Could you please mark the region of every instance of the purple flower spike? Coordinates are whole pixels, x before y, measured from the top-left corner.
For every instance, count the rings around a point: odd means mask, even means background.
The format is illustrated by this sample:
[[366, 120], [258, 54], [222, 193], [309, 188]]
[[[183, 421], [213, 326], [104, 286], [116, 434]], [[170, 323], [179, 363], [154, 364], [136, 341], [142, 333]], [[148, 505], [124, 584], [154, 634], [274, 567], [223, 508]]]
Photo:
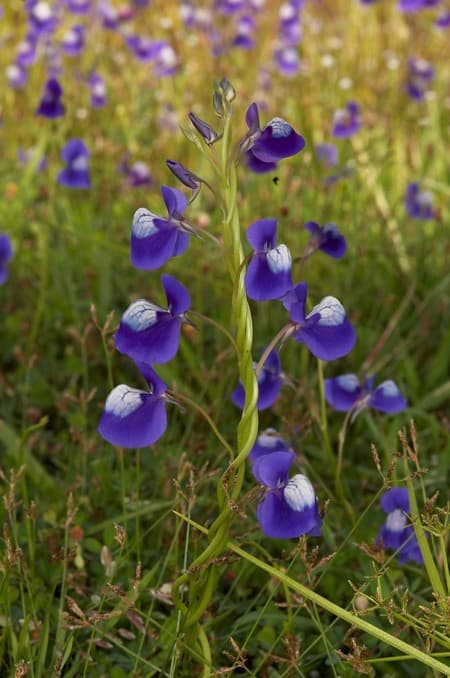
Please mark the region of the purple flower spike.
[[423, 563], [423, 558], [412, 526], [408, 524], [408, 515], [410, 511], [408, 493], [407, 488], [394, 487], [387, 491], [382, 497], [380, 502], [382, 508], [387, 515], [387, 519], [377, 535], [376, 542], [378, 546], [382, 545], [387, 548], [398, 551], [398, 560], [400, 564], [404, 563], [411, 560], [417, 563]]
[[38, 108], [35, 115], [40, 115], [51, 119], [59, 117], [64, 114], [65, 109], [61, 101], [63, 91], [57, 79], [55, 78], [51, 78], [46, 83], [44, 92]]
[[292, 262], [289, 250], [285, 244], [276, 246], [276, 237], [277, 219], [262, 219], [253, 223], [247, 230], [247, 239], [254, 250], [254, 254], [248, 265], [245, 277], [245, 285], [247, 294], [251, 299], [259, 301], [277, 299], [285, 295], [292, 286], [291, 271]]
[[388, 414], [395, 414], [406, 408], [407, 402], [396, 385], [392, 380], [385, 380], [374, 390], [374, 377], [366, 378], [361, 383], [356, 374], [347, 374], [325, 380], [325, 396], [328, 404], [338, 411], [348, 411], [353, 409], [356, 415], [368, 406]]
[[296, 285], [282, 300], [283, 304], [290, 314], [290, 318], [293, 324], [292, 334], [294, 339], [299, 342], [305, 343], [314, 356], [323, 360], [332, 360], [342, 357], [351, 351], [356, 341], [356, 332], [346, 316], [345, 310], [339, 300], [329, 295], [323, 299], [305, 316], [305, 309], [307, 290], [307, 283], [303, 282]]
[[410, 182], [407, 187], [407, 191], [405, 199], [405, 208], [409, 216], [413, 218], [426, 220], [434, 218], [433, 197], [430, 191], [420, 189], [420, 184], [417, 182]]
[[336, 224], [332, 223], [325, 224], [323, 227], [314, 222], [307, 222], [304, 227], [311, 233], [311, 237], [307, 247], [308, 255], [318, 249], [333, 258], [341, 258], [345, 253], [347, 249], [347, 244], [344, 236], [340, 233]]
[[247, 109], [246, 120], [249, 131], [243, 142], [243, 148], [246, 152], [248, 167], [258, 173], [268, 172], [275, 168], [279, 160], [295, 155], [307, 145], [304, 138], [300, 135], [282, 118], [274, 117], [261, 131], [259, 120], [258, 104], [254, 103]]
[[79, 189], [91, 188], [88, 160], [89, 156], [89, 150], [81, 139], [75, 138], [68, 141], [61, 152], [61, 157], [67, 166], [58, 175], [57, 180], [59, 184], [64, 185], [70, 188]]
[[354, 102], [349, 102], [344, 109], [338, 109], [335, 113], [333, 119], [333, 123], [332, 136], [340, 138], [345, 138], [350, 137], [358, 131], [360, 127], [360, 110], [358, 105]]
[[257, 507], [257, 516], [263, 533], [270, 537], [277, 538], [294, 538], [307, 534], [314, 536], [319, 536], [322, 522], [319, 512], [317, 499], [312, 485], [307, 477], [302, 474], [297, 474], [290, 479], [288, 474], [294, 458], [294, 453], [283, 451], [279, 451], [263, 455], [254, 461], [252, 470], [257, 481], [268, 488], [264, 498]]
[[167, 310], [155, 304], [142, 299], [132, 303], [122, 316], [119, 328], [114, 337], [116, 348], [122, 353], [126, 354], [138, 362], [149, 364], [154, 363], [163, 363], [172, 359], [178, 351], [182, 321], [186, 321], [184, 315], [190, 305], [190, 297], [185, 287], [171, 275], [163, 274], [162, 281], [168, 304]]
[[188, 248], [189, 238], [185, 231], [189, 230], [182, 217], [187, 205], [187, 198], [178, 190], [163, 186], [161, 190], [168, 213], [167, 219], [158, 216], [144, 208], [139, 208], [135, 213], [133, 220], [131, 239], [131, 262], [136, 268], [146, 270], [153, 270], [162, 266], [166, 261], [172, 257], [180, 255]]
[[122, 384], [114, 388], [107, 398], [98, 429], [101, 436], [108, 442], [114, 445], [126, 448], [141, 448], [155, 443], [165, 432], [167, 425], [167, 418], [165, 408], [165, 397], [166, 385], [158, 376], [150, 366], [137, 363], [138, 368], [149, 385], [149, 391], [145, 391]]
[[[278, 353], [273, 349], [269, 354], [257, 378], [258, 388], [258, 394], [257, 409], [261, 411], [270, 407], [277, 399], [284, 381], [284, 377], [281, 370], [281, 362]], [[231, 397], [232, 402], [242, 410], [245, 402], [245, 392], [242, 384], [240, 381]]]
[[274, 429], [267, 429], [259, 435], [252, 449], [249, 454], [248, 458], [252, 463], [262, 456], [276, 452], [290, 452], [282, 437], [278, 435]]
[[9, 277], [7, 265], [9, 261], [13, 255], [13, 251], [11, 241], [9, 237], [5, 234], [0, 234], [0, 284], [5, 283]]

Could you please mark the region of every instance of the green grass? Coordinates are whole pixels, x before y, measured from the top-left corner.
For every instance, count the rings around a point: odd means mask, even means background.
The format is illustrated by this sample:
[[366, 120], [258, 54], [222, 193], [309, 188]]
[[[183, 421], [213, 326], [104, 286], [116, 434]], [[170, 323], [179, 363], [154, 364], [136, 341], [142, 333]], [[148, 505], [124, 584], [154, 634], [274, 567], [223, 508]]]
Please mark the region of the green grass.
[[[214, 563], [218, 575], [212, 600], [201, 620], [212, 651], [211, 668], [215, 675], [298, 676], [425, 676], [450, 675], [449, 660], [449, 610], [436, 598], [440, 585], [449, 596], [448, 539], [450, 257], [448, 135], [450, 120], [448, 96], [449, 54], [445, 33], [434, 30], [430, 11], [403, 17], [391, 2], [364, 8], [356, 2], [309, 3], [305, 11], [301, 74], [289, 81], [274, 73], [263, 122], [278, 114], [291, 122], [309, 142], [305, 152], [280, 164], [277, 183], [239, 168], [239, 209], [243, 228], [262, 216], [279, 218], [279, 238], [298, 256], [307, 242], [303, 223], [335, 221], [349, 241], [347, 256], [336, 263], [317, 253], [293, 279], [308, 279], [311, 304], [329, 293], [341, 299], [358, 332], [357, 347], [345, 358], [325, 365], [325, 377], [367, 370], [380, 380], [393, 378], [408, 398], [409, 408], [397, 416], [363, 412], [343, 435], [344, 415], [327, 410], [327, 425], [332, 454], [337, 459], [340, 434], [344, 443], [340, 490], [325, 451], [316, 362], [303, 347], [290, 341], [282, 350], [283, 369], [293, 381], [270, 410], [260, 413], [260, 430], [273, 425], [294, 445], [299, 463], [313, 482], [324, 512], [323, 538], [274, 541], [263, 536], [257, 527], [255, 482], [247, 471], [226, 547]], [[46, 75], [41, 61], [32, 70], [27, 88], [16, 93], [6, 88], [2, 106], [0, 231], [11, 235], [15, 251], [8, 282], [1, 288], [0, 432], [3, 542], [0, 554], [0, 675], [29, 676], [201, 676], [201, 662], [183, 632], [183, 617], [171, 605], [171, 585], [207, 547], [204, 533], [217, 515], [216, 488], [229, 456], [197, 407], [168, 407], [168, 432], [150, 449], [122, 452], [105, 443], [96, 432], [104, 401], [113, 384], [141, 382], [130, 360], [115, 351], [112, 335], [127, 304], [139, 297], [162, 301], [160, 273], [133, 270], [128, 253], [132, 215], [137, 207], [162, 210], [159, 184], [176, 185], [163, 160], [178, 159], [200, 176], [213, 177], [206, 159], [180, 133], [157, 127], [166, 103], [172, 106], [182, 126], [190, 109], [214, 124], [211, 102], [213, 83], [225, 74], [238, 91], [232, 131], [236, 140], [245, 133], [244, 111], [257, 95], [258, 64], [270, 59], [278, 2], [265, 9], [259, 20], [258, 44], [252, 56], [237, 51], [213, 61], [203, 37], [196, 45], [185, 39], [179, 19], [160, 29], [159, 19], [168, 4], [156, 1], [141, 16], [140, 31], [174, 40], [184, 69], [171, 78], [155, 80], [146, 67], [136, 67], [115, 34], [100, 33], [78, 63], [67, 61], [64, 83], [67, 114], [55, 123], [33, 116]], [[211, 418], [234, 449], [239, 416], [229, 397], [239, 375], [230, 341], [211, 324], [197, 320], [195, 333], [185, 333], [177, 358], [157, 370], [171, 389], [193, 400]], [[232, 287], [222, 249], [206, 238], [192, 239], [188, 252], [163, 267], [189, 287], [194, 309], [234, 332], [231, 304]], [[427, 566], [398, 566], [395, 556], [378, 552], [373, 543], [384, 518], [377, 502], [387, 482], [405, 484], [411, 478], [421, 522], [430, 533]], [[330, 138], [332, 112], [352, 97], [361, 104], [364, 125], [352, 141], [338, 141], [341, 161], [352, 168], [351, 174], [330, 187], [314, 157], [313, 144]], [[60, 147], [72, 136], [81, 136], [91, 149], [92, 190], [79, 193], [56, 185]], [[435, 64], [434, 98], [421, 103], [409, 101], [402, 90], [408, 56], [415, 54]], [[107, 106], [80, 119], [75, 112], [87, 104], [76, 75], [92, 67], [94, 46], [109, 88]], [[279, 303], [252, 304], [255, 358], [287, 320]], [[407, 183], [417, 179], [433, 191], [439, 218], [426, 223], [408, 218], [402, 202]], [[116, 168], [126, 151], [151, 166], [155, 189], [126, 189]], [[9, 63], [25, 27], [21, 3], [11, 3], [2, 22], [2, 69]], [[210, 195], [204, 190], [188, 211], [193, 222], [207, 220], [210, 232], [221, 238], [221, 213]], [[38, 145], [50, 156], [47, 170], [41, 175], [18, 167], [16, 150]], [[414, 419], [419, 462], [413, 456], [409, 420]], [[338, 86], [344, 76], [354, 81], [349, 92]], [[395, 71], [385, 65], [393, 53], [400, 62]], [[322, 58], [331, 53], [335, 66], [325, 69]], [[113, 54], [123, 52], [124, 64], [118, 69]], [[409, 449], [397, 435], [406, 429]], [[412, 647], [405, 655], [397, 640]]]

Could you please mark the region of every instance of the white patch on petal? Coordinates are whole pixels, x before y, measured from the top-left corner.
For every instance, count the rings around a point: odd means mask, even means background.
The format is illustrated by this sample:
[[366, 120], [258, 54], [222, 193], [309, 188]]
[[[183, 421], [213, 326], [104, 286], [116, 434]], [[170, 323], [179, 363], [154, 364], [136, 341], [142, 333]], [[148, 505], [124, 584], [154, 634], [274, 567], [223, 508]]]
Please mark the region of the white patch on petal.
[[275, 117], [269, 122], [267, 126], [272, 126], [272, 137], [277, 138], [284, 138], [289, 136], [292, 132], [292, 128], [283, 118]]
[[257, 443], [262, 447], [267, 449], [271, 449], [275, 448], [282, 439], [277, 435], [274, 429], [267, 429], [267, 431], [258, 436]]
[[290, 508], [296, 511], [301, 511], [306, 508], [310, 508], [314, 506], [316, 501], [315, 493], [312, 485], [308, 478], [302, 474], [297, 474], [290, 479], [284, 489], [284, 498]]
[[267, 251], [266, 256], [267, 263], [269, 268], [271, 272], [275, 274], [287, 272], [291, 269], [291, 255], [289, 250], [286, 245], [283, 244], [278, 247], [274, 249]]
[[125, 312], [122, 317], [122, 322], [135, 331], [138, 332], [144, 331], [155, 324], [157, 320], [157, 313], [163, 311], [161, 307], [141, 299], [133, 303]]
[[336, 382], [340, 388], [350, 393], [356, 390], [359, 386], [359, 381], [358, 377], [354, 374], [347, 374], [336, 378]]
[[157, 232], [158, 230], [154, 223], [154, 219], [159, 218], [148, 210], [144, 208], [139, 208], [135, 213], [133, 220], [133, 233], [137, 239], [147, 238]]
[[78, 171], [84, 171], [88, 169], [88, 159], [85, 155], [81, 155], [77, 157], [70, 164], [73, 170]]
[[404, 513], [401, 509], [396, 509], [389, 513], [387, 517], [386, 523], [386, 527], [389, 531], [398, 532], [402, 531], [406, 527], [407, 523], [406, 517]]
[[51, 7], [46, 1], [41, 1], [36, 4], [32, 10], [32, 14], [35, 19], [39, 21], [45, 21], [49, 20], [52, 16], [52, 11]]
[[396, 385], [392, 380], [388, 380], [379, 385], [377, 390], [381, 391], [382, 395], [386, 397], [395, 397], [400, 395], [399, 389]]
[[113, 390], [108, 397], [105, 404], [105, 412], [112, 414], [118, 417], [124, 418], [130, 415], [142, 405], [142, 396], [144, 392], [138, 389], [132, 388], [126, 385], [122, 384], [113, 389]]
[[66, 32], [62, 39], [64, 44], [68, 46], [77, 45], [79, 41], [79, 35], [75, 30], [71, 29], [70, 30]]
[[307, 316], [307, 319], [318, 313], [320, 314], [320, 319], [318, 320], [318, 324], [324, 326], [340, 326], [344, 321], [346, 316], [344, 307], [342, 305], [339, 300], [331, 296], [328, 296], [323, 299], [315, 306], [313, 308]]
[[106, 95], [106, 87], [104, 82], [102, 81], [96, 81], [91, 87], [91, 92], [93, 96], [100, 98]]

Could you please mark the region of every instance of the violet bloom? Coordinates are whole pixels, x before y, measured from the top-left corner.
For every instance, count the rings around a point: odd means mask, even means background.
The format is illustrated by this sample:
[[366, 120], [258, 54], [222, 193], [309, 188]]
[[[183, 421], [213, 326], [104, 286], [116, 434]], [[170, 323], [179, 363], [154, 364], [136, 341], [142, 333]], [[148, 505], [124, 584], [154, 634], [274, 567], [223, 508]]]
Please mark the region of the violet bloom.
[[360, 109], [358, 104], [354, 102], [349, 102], [344, 109], [339, 109], [334, 113], [333, 121], [332, 136], [340, 138], [346, 138], [350, 137], [358, 131], [361, 123], [360, 118]]
[[289, 449], [281, 436], [280, 437], [274, 429], [267, 429], [257, 437], [256, 441], [249, 454], [248, 458], [252, 463], [262, 456], [276, 452], [289, 452]]
[[249, 131], [242, 143], [242, 147], [246, 154], [248, 168], [257, 173], [264, 173], [269, 172], [276, 168], [278, 161], [296, 154], [304, 148], [306, 143], [303, 137], [297, 133], [286, 121], [278, 117], [273, 118], [261, 131], [257, 103], [252, 103], [246, 113], [246, 121]]
[[62, 51], [69, 56], [78, 56], [82, 52], [85, 41], [85, 36], [84, 27], [81, 25], [73, 25], [63, 36], [61, 42]]
[[414, 529], [409, 523], [409, 516], [410, 510], [408, 492], [407, 488], [395, 487], [387, 491], [381, 498], [381, 507], [387, 515], [387, 519], [377, 535], [376, 544], [398, 552], [398, 562], [402, 564], [410, 560], [420, 564], [424, 562], [417, 539], [415, 535]]
[[342, 257], [345, 253], [347, 249], [347, 244], [345, 238], [339, 231], [336, 223], [327, 223], [322, 227], [314, 222], [306, 222], [305, 229], [309, 231], [311, 237], [307, 246], [305, 254], [308, 255], [312, 254], [317, 248], [329, 256], [337, 259]]
[[126, 160], [119, 166], [119, 170], [125, 174], [127, 178], [127, 185], [131, 187], [136, 187], [153, 186], [153, 179], [147, 164], [142, 161], [138, 161], [130, 165]]
[[[273, 349], [269, 354], [257, 378], [258, 388], [258, 394], [257, 409], [260, 411], [269, 408], [277, 399], [284, 381], [284, 376], [281, 370], [281, 362], [278, 353]], [[245, 399], [245, 393], [241, 380], [232, 395], [231, 399], [234, 404], [241, 409], [244, 409]]]
[[257, 507], [257, 516], [262, 532], [269, 537], [278, 538], [295, 538], [303, 535], [320, 536], [320, 530], [322, 522], [318, 508], [318, 502], [312, 484], [304, 474], [297, 474], [289, 478], [289, 470], [295, 458], [293, 452], [278, 451], [270, 454], [263, 455], [254, 461], [252, 471], [257, 481], [267, 488], [266, 494]]
[[5, 234], [0, 234], [0, 285], [6, 282], [9, 276], [7, 264], [13, 255], [13, 251], [11, 241], [9, 237]]
[[441, 0], [399, 0], [398, 6], [399, 10], [407, 13], [411, 12], [415, 12], [420, 10], [434, 7], [438, 5]]
[[430, 83], [435, 78], [435, 71], [431, 64], [423, 59], [415, 58], [410, 58], [408, 61], [408, 76], [406, 86], [408, 95], [412, 98], [419, 101], [424, 99], [427, 90]]
[[29, 67], [35, 63], [37, 55], [37, 43], [38, 41], [36, 33], [30, 31], [25, 38], [16, 46], [16, 61], [18, 65], [24, 68]]
[[345, 374], [335, 378], [325, 379], [325, 397], [328, 404], [338, 411], [354, 410], [354, 417], [365, 408], [370, 407], [388, 414], [395, 414], [406, 408], [407, 402], [396, 385], [392, 380], [386, 380], [374, 389], [374, 377], [364, 378], [361, 383], [356, 374]]
[[46, 117], [51, 119], [59, 117], [63, 115], [65, 110], [64, 106], [61, 102], [61, 99], [63, 92], [62, 88], [56, 78], [50, 78], [46, 83], [43, 95], [36, 113], [38, 115]]
[[31, 26], [36, 33], [49, 33], [53, 31], [57, 23], [57, 18], [49, 2], [45, 0], [26, 0], [25, 6]]
[[180, 163], [176, 161], [170, 160], [166, 160], [166, 164], [169, 169], [180, 182], [187, 187], [192, 189], [197, 192], [200, 188], [202, 180]]
[[66, 163], [66, 167], [58, 174], [57, 180], [59, 184], [76, 189], [83, 189], [91, 187], [88, 159], [89, 159], [89, 150], [81, 139], [73, 138], [66, 143], [61, 152], [61, 158]]
[[99, 108], [104, 106], [106, 101], [106, 87], [104, 79], [97, 73], [93, 72], [88, 79], [88, 84], [90, 92], [90, 103], [93, 108]]
[[26, 69], [17, 62], [7, 66], [5, 70], [6, 77], [9, 85], [14, 89], [19, 89], [25, 86], [28, 80], [28, 73]]
[[440, 13], [436, 19], [435, 24], [438, 28], [443, 29], [447, 29], [450, 25], [450, 9], [446, 9], [444, 8]]
[[67, 0], [67, 7], [70, 12], [74, 14], [85, 14], [89, 11], [90, 7], [90, 0]]
[[410, 182], [408, 185], [405, 200], [405, 209], [409, 216], [413, 218], [426, 220], [434, 218], [433, 199], [431, 192], [427, 190], [421, 190], [419, 182]]
[[134, 213], [131, 238], [131, 262], [137, 269], [152, 270], [159, 268], [170, 258], [184, 253], [188, 247], [189, 239], [187, 232], [192, 230], [183, 219], [183, 214], [188, 204], [185, 196], [176, 189], [162, 186], [161, 191], [168, 213], [168, 218], [161, 217], [144, 208], [140, 208]]
[[346, 316], [346, 312], [340, 301], [332, 296], [325, 297], [306, 314], [307, 282], [301, 282], [285, 295], [281, 301], [289, 313], [292, 327], [288, 334], [297, 341], [305, 344], [314, 356], [323, 360], [333, 360], [344, 356], [351, 351], [356, 341], [356, 332]]
[[253, 223], [247, 230], [247, 240], [254, 249], [254, 253], [248, 265], [245, 276], [245, 286], [247, 294], [251, 299], [259, 301], [275, 299], [279, 299], [292, 287], [291, 270], [292, 261], [289, 250], [284, 243], [276, 247], [276, 239], [277, 219], [262, 219]]
[[161, 78], [171, 76], [178, 70], [178, 58], [174, 48], [170, 44], [165, 41], [156, 41], [154, 48], [153, 68], [155, 76]]
[[253, 49], [255, 42], [253, 35], [255, 27], [254, 19], [248, 15], [243, 15], [238, 19], [236, 30], [236, 35], [233, 41], [233, 46], [248, 50]]
[[332, 144], [326, 143], [322, 143], [315, 146], [315, 151], [317, 159], [320, 163], [328, 167], [333, 167], [337, 165], [339, 161], [339, 155], [338, 148]]
[[277, 68], [281, 75], [288, 77], [294, 76], [299, 72], [300, 66], [300, 60], [297, 47], [290, 45], [279, 45], [274, 52], [274, 60]]
[[41, 172], [45, 170], [48, 164], [48, 160], [46, 156], [42, 155], [38, 156], [38, 148], [31, 148], [26, 150], [19, 149], [17, 153], [17, 157], [20, 164], [24, 167], [31, 165], [36, 172]]
[[164, 274], [161, 279], [167, 298], [167, 309], [142, 299], [132, 303], [122, 316], [119, 328], [114, 337], [116, 348], [121, 352], [133, 358], [136, 362], [149, 363], [163, 363], [172, 359], [178, 351], [182, 323], [187, 321], [185, 315], [190, 305], [190, 297], [185, 287], [178, 281], [170, 275]]
[[145, 391], [122, 384], [113, 389], [106, 400], [103, 413], [98, 428], [98, 433], [108, 442], [114, 445], [126, 448], [141, 448], [155, 443], [165, 432], [167, 425], [167, 417], [165, 409], [166, 393], [166, 385], [158, 376], [150, 366], [137, 362], [137, 367], [148, 384], [149, 390]]

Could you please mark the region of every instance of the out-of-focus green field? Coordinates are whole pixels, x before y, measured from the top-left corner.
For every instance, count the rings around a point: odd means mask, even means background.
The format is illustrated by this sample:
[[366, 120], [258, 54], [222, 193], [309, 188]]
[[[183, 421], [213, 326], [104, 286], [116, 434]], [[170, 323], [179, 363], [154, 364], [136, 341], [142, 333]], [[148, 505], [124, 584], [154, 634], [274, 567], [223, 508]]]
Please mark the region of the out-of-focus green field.
[[[392, 0], [362, 6], [355, 0], [307, 3], [302, 13], [301, 72], [290, 78], [280, 76], [271, 60], [281, 3], [268, 1], [257, 17], [256, 44], [251, 52], [234, 48], [213, 58], [207, 32], [183, 26], [177, 2], [153, 1], [126, 24], [128, 30], [173, 44], [180, 67], [173, 76], [158, 78], [127, 51], [118, 33], [90, 25], [82, 56], [62, 61], [65, 115], [53, 121], [34, 115], [47, 77], [43, 57], [30, 69], [28, 85], [15, 91], [2, 81], [0, 141], [0, 232], [10, 235], [14, 248], [9, 280], [1, 287], [0, 430], [3, 541], [0, 553], [0, 676], [198, 676], [198, 664], [179, 657], [180, 626], [170, 601], [170, 584], [205, 546], [201, 533], [174, 514], [174, 510], [207, 527], [216, 516], [215, 487], [227, 463], [226, 453], [196, 409], [168, 407], [168, 431], [153, 447], [136, 452], [116, 449], [102, 440], [96, 430], [106, 396], [116, 383], [140, 384], [132, 361], [116, 352], [112, 336], [126, 307], [137, 297], [163, 303], [159, 272], [136, 271], [128, 261], [132, 215], [139, 206], [163, 213], [159, 185], [177, 186], [164, 161], [177, 159], [205, 180], [211, 175], [207, 160], [181, 132], [190, 110], [215, 125], [211, 102], [214, 82], [226, 75], [237, 91], [233, 133], [236, 141], [246, 132], [245, 110], [257, 99], [264, 124], [276, 115], [285, 118], [307, 139], [307, 148], [268, 175], [251, 174], [243, 164], [239, 169], [239, 207], [243, 228], [261, 217], [279, 218], [279, 238], [299, 257], [307, 241], [304, 222], [336, 223], [349, 242], [346, 257], [336, 262], [317, 252], [293, 278], [307, 278], [313, 303], [330, 294], [341, 300], [359, 335], [356, 347], [347, 357], [325, 365], [325, 377], [352, 372], [376, 373], [378, 382], [393, 378], [408, 401], [408, 410], [393, 416], [364, 411], [346, 431], [341, 484], [358, 520], [353, 525], [337, 493], [322, 441], [316, 364], [304, 346], [289, 343], [282, 349], [283, 369], [292, 381], [272, 408], [260, 414], [260, 430], [274, 426], [293, 445], [316, 490], [325, 515], [322, 539], [272, 540], [261, 535], [255, 516], [255, 483], [249, 470], [230, 537], [241, 547], [345, 609], [363, 613], [369, 622], [448, 663], [449, 610], [437, 605], [426, 568], [412, 563], [400, 568], [392, 554], [375, 549], [375, 537], [385, 517], [377, 504], [388, 468], [399, 485], [405, 477], [398, 432], [415, 422], [420, 466], [409, 460], [425, 525], [445, 523], [450, 455], [450, 214], [449, 205], [450, 55], [448, 31], [436, 29], [432, 10], [403, 15]], [[203, 621], [213, 652], [212, 675], [301, 676], [349, 676], [364, 673], [391, 676], [439, 675], [307, 601], [249, 562], [226, 550], [213, 600]], [[209, 323], [185, 330], [177, 358], [157, 369], [170, 388], [191, 398], [208, 413], [232, 446], [240, 414], [229, 399], [239, 374], [228, 341]], [[230, 328], [231, 284], [221, 248], [207, 238], [192, 239], [187, 253], [167, 263], [163, 270], [177, 276], [191, 292], [193, 309]], [[78, 191], [57, 185], [61, 147], [72, 137], [81, 137], [90, 150], [91, 189]], [[22, 2], [4, 2], [0, 30], [0, 73], [4, 73], [27, 29]], [[255, 358], [287, 320], [281, 303], [254, 304]], [[407, 59], [418, 55], [435, 66], [436, 76], [424, 101], [412, 101], [405, 92]], [[432, 192], [437, 215], [431, 220], [412, 219], [404, 209], [405, 188], [414, 180]], [[360, 103], [362, 127], [351, 139], [331, 139], [332, 114], [351, 100]], [[211, 195], [204, 190], [188, 210], [191, 221], [221, 238], [221, 214]], [[155, 184], [149, 188], [131, 188], [117, 168], [127, 155], [148, 164]], [[82, 76], [95, 65], [107, 83], [107, 105], [91, 109]], [[445, 528], [429, 542], [448, 594], [450, 581], [445, 550], [449, 538]], [[339, 170], [323, 168], [313, 150], [320, 142], [336, 143], [340, 157]], [[34, 147], [49, 158], [45, 171], [19, 164], [17, 152]], [[329, 438], [335, 455], [344, 415], [328, 410]], [[230, 18], [217, 16], [214, 24], [222, 36], [232, 38]], [[262, 68], [270, 72], [270, 88], [262, 88]], [[332, 183], [323, 180], [342, 169], [342, 176]]]

